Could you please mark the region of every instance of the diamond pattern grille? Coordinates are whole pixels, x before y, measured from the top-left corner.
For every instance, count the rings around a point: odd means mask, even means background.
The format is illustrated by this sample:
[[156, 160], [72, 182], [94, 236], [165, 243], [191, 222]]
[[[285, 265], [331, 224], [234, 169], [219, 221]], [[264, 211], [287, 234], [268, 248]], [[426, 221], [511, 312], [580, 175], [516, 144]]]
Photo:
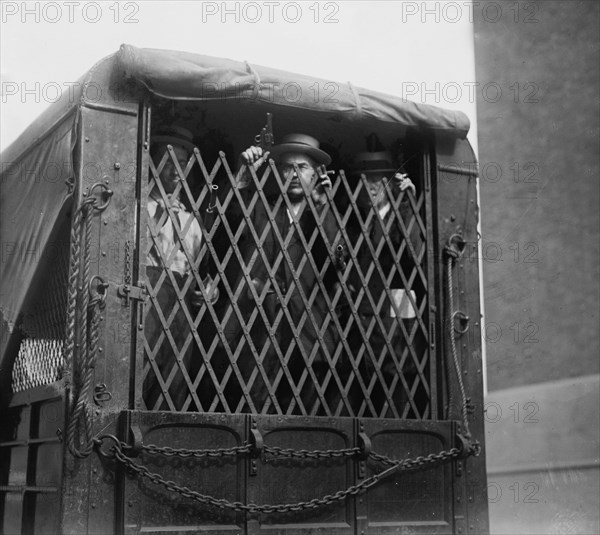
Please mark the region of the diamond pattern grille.
[[[305, 188], [304, 200], [298, 205], [290, 202], [285, 185], [272, 161], [259, 176], [253, 171], [247, 188], [238, 187], [245, 169], [235, 173], [229, 167], [223, 152], [210, 170], [197, 150], [184, 168], [179, 167], [172, 151], [165, 154], [157, 165], [151, 163], [150, 189], [157, 193], [165, 211], [148, 209], [147, 287], [150, 295], [145, 329], [144, 404], [151, 410], [431, 419], [431, 364], [429, 355], [427, 255], [424, 194], [390, 193], [388, 214], [382, 215], [359, 201], [368, 189], [364, 176], [352, 181], [342, 172], [318, 198]], [[161, 182], [160, 173], [170, 158], [183, 177], [169, 198]], [[172, 242], [164, 244], [165, 225], [172, 227]], [[197, 182], [205, 184], [196, 191]]]

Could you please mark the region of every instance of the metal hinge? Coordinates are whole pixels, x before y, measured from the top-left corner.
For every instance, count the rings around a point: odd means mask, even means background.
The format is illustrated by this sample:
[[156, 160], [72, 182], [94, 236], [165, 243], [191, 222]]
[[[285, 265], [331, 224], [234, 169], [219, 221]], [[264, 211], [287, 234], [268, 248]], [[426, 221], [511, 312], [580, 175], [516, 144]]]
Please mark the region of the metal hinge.
[[117, 292], [118, 296], [124, 299], [124, 306], [129, 306], [130, 299], [145, 302], [148, 296], [148, 295], [143, 283], [139, 286], [128, 284], [124, 284], [118, 287]]

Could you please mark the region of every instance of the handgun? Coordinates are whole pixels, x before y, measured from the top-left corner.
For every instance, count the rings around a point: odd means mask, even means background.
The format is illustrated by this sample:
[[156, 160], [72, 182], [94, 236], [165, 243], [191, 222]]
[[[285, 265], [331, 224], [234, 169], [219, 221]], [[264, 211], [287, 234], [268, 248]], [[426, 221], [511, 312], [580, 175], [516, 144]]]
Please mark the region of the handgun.
[[274, 137], [272, 125], [272, 114], [267, 112], [266, 115], [266, 124], [261, 130], [260, 134], [255, 136], [255, 143], [262, 148], [263, 152], [269, 151], [274, 143]]

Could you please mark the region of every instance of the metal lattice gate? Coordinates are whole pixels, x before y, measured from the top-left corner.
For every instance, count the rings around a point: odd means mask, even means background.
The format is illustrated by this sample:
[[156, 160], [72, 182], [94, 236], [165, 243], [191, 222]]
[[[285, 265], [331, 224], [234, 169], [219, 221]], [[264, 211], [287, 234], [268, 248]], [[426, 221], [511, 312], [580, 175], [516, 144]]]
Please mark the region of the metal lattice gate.
[[[146, 287], [148, 294], [144, 343], [143, 398], [146, 409], [204, 412], [429, 419], [435, 416], [431, 396], [436, 367], [430, 356], [430, 288], [425, 217], [427, 197], [416, 176], [417, 193], [389, 194], [391, 207], [384, 217], [356, 202], [367, 187], [364, 176], [351, 181], [342, 171], [319, 198], [309, 193], [295, 214], [284, 183], [272, 161], [258, 177], [253, 171], [248, 187], [242, 188], [241, 172], [232, 172], [223, 154], [210, 169], [197, 149], [186, 165], [180, 165], [171, 149], [150, 166], [148, 213], [148, 249], [146, 253]], [[169, 196], [161, 183], [160, 174], [166, 165], [174, 165], [183, 178]]]

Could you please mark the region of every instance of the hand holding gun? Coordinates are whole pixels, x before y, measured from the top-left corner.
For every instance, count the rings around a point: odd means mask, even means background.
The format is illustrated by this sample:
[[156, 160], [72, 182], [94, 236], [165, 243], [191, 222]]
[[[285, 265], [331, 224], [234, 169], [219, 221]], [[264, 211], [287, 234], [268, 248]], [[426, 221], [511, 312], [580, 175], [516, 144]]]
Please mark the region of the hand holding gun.
[[260, 133], [255, 138], [255, 144], [261, 148], [264, 152], [268, 152], [271, 148], [274, 143], [274, 137], [272, 125], [272, 113], [266, 113], [266, 117], [267, 121], [266, 125], [262, 128]]
[[[274, 144], [274, 137], [272, 127], [272, 114], [267, 112], [267, 123], [261, 130], [260, 134], [256, 135], [254, 139], [255, 145], [253, 145], [241, 153], [238, 162], [238, 168], [243, 165], [252, 166], [255, 171], [259, 169], [268, 159], [272, 145]], [[246, 188], [250, 184], [252, 177], [247, 168], [243, 173], [239, 174], [238, 180], [236, 186], [241, 189]]]

